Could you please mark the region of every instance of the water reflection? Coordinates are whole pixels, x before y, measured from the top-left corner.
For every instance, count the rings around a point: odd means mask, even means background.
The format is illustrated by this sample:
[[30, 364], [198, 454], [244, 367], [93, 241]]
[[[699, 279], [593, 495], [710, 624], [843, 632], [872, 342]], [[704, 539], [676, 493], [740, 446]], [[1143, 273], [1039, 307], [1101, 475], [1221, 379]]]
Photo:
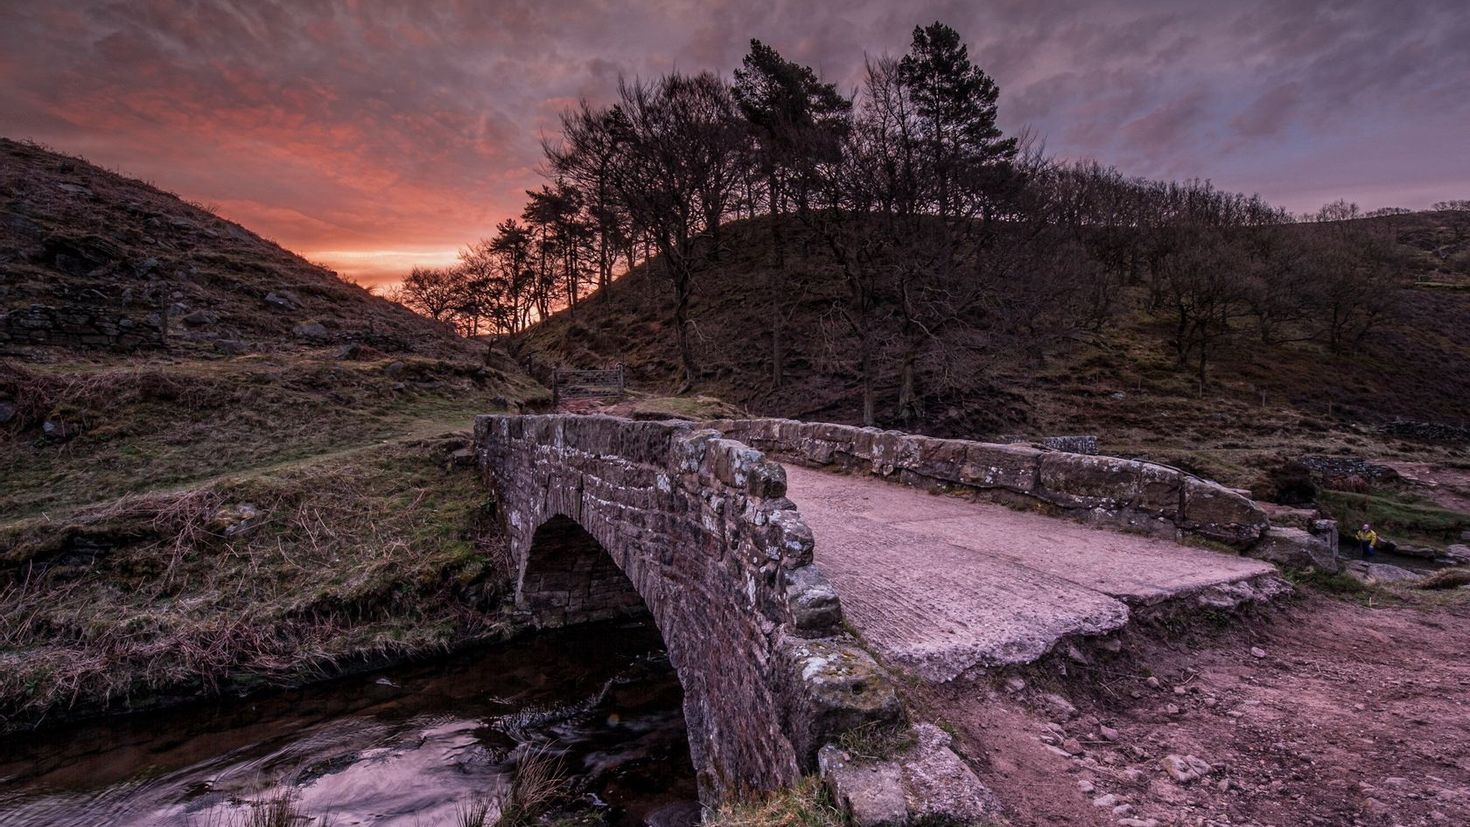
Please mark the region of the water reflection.
[[697, 819], [694, 781], [680, 707], [681, 693], [655, 630], [642, 623], [583, 627], [480, 651], [432, 665], [401, 669], [269, 697], [133, 716], [33, 735], [13, 735], [0, 748], [0, 824], [25, 825], [222, 825], [280, 789], [290, 791], [300, 812], [334, 824], [418, 827], [454, 823], [465, 804], [507, 785], [513, 763], [529, 752], [547, 756], [561, 767], [568, 798], [607, 824], [685, 824]]

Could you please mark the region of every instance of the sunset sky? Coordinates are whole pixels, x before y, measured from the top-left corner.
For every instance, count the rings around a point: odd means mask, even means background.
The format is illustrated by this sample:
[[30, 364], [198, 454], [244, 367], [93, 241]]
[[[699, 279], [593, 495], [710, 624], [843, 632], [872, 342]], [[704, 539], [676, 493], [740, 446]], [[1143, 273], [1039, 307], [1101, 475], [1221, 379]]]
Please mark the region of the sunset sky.
[[1004, 2], [840, 2], [757, 0], [628, 3], [564, 0], [413, 3], [289, 0], [137, 0], [52, 2], [0, 0], [0, 135], [35, 140], [218, 207], [223, 215], [366, 284], [393, 281], [415, 263], [440, 264], [522, 206], [524, 190], [538, 185], [539, 141], [578, 97], [607, 102], [619, 76], [710, 69], [729, 75], [756, 36], [850, 89], [858, 82], [864, 55], [904, 51], [914, 25], [943, 19], [968, 39], [972, 56], [1001, 85], [1000, 119], [1008, 131], [1030, 126], [1055, 156], [1097, 158], [1133, 175], [1212, 178], [1221, 187], [1256, 193], [1298, 212], [1341, 197], [1364, 205], [1422, 208], [1439, 199], [1470, 198], [1470, 28], [1464, 0], [1346, 0], [1342, 2], [1130, 2], [1102, 0], [1008, 0]]

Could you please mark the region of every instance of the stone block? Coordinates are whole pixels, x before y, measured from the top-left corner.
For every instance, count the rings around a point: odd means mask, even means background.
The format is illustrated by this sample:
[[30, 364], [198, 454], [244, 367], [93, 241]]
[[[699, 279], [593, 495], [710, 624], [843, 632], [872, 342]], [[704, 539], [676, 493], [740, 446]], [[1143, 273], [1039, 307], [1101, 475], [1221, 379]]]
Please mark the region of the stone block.
[[1180, 516], [1181, 527], [1212, 539], [1239, 547], [1246, 547], [1258, 541], [1269, 525], [1265, 512], [1248, 499], [1216, 483], [1185, 475], [1183, 479], [1182, 512]]
[[1298, 570], [1314, 570], [1330, 573], [1336, 573], [1341, 570], [1341, 563], [1334, 549], [1322, 539], [1301, 528], [1273, 526], [1267, 529], [1259, 541], [1244, 553], [1248, 556], [1267, 561], [1283, 568]]
[[1023, 445], [1007, 445], [983, 443], [966, 443], [963, 459], [949, 471], [950, 477], [960, 483], [980, 488], [1003, 488], [1022, 493], [1029, 493], [1036, 488], [1039, 462], [1045, 452]]
[[1035, 493], [1063, 507], [1092, 509], [1099, 508], [1113, 510], [1130, 507], [1138, 494], [1142, 476], [1142, 463], [1110, 457], [1091, 456], [1059, 452], [1047, 452], [1039, 460], [1038, 483]]
[[819, 773], [835, 805], [852, 827], [901, 827], [909, 822], [901, 768], [893, 761], [855, 761], [852, 755], [833, 744], [827, 744], [818, 753]]

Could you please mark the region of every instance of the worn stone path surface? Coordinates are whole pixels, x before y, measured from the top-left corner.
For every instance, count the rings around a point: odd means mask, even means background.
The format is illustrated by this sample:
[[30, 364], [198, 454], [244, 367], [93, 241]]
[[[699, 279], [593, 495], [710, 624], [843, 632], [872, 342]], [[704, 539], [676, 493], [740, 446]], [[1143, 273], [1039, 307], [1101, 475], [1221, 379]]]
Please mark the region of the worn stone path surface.
[[788, 464], [788, 493], [816, 537], [815, 561], [839, 593], [847, 619], [887, 661], [934, 682], [950, 680], [973, 668], [1025, 663], [1044, 655], [1063, 636], [1107, 633], [1127, 624], [1132, 607], [1217, 592], [1229, 593], [1275, 575], [1275, 568], [1261, 561], [1013, 510], [1003, 506], [932, 494], [862, 475], [841, 475]]

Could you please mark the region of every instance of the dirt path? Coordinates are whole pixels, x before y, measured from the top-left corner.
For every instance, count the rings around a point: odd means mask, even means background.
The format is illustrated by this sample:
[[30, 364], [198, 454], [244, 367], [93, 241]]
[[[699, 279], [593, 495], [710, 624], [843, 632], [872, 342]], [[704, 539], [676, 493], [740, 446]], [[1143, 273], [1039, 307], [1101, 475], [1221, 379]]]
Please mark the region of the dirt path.
[[[1311, 596], [1261, 621], [1226, 632], [1134, 636], [1133, 659], [1088, 667], [1060, 680], [1053, 669], [1032, 674], [1025, 688], [993, 680], [918, 688], [931, 713], [957, 730], [960, 744], [1022, 825], [1470, 825], [1470, 599], [1447, 607], [1366, 608], [1346, 601]], [[1198, 779], [1175, 780], [1160, 763], [1169, 755], [1192, 755], [1208, 765]]]
[[1227, 592], [1244, 588], [1240, 584], [1274, 577], [1274, 568], [1259, 561], [1022, 512], [997, 505], [935, 495], [860, 475], [840, 475], [788, 466], [788, 492], [816, 536], [816, 562], [838, 590], [847, 618], [886, 661], [932, 681], [947, 681], [974, 667], [1025, 663], [1044, 655], [1061, 637], [1108, 633], [1127, 624], [1134, 606], [1190, 597], [1224, 586]]

